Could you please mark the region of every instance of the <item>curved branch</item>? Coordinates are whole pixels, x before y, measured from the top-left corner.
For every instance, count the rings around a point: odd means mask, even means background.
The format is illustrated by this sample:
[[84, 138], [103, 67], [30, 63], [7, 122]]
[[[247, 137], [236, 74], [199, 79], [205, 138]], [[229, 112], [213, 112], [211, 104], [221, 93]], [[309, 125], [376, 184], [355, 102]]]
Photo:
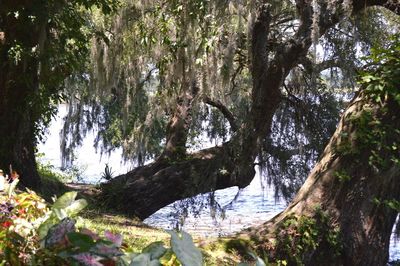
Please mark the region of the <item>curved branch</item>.
[[315, 63], [307, 57], [304, 57], [300, 59], [299, 62], [306, 70], [306, 71], [310, 73], [314, 71], [315, 73], [319, 73], [325, 70], [336, 67], [341, 68], [343, 65], [339, 60], [334, 58], [325, 60], [319, 63]]
[[[144, 218], [161, 208], [177, 200], [221, 188], [236, 186], [243, 188], [249, 184], [255, 175], [254, 164], [260, 142], [270, 133], [273, 117], [283, 98], [280, 89], [292, 68], [298, 65], [300, 59], [306, 55], [312, 43], [311, 29], [313, 12], [310, 0], [296, 0], [300, 24], [298, 29], [292, 38], [277, 47], [274, 56], [271, 52], [268, 39], [270, 16], [268, 5], [262, 5], [259, 9], [259, 13], [251, 31], [251, 74], [253, 78], [252, 99], [252, 106], [244, 123], [230, 141], [225, 143], [221, 146], [203, 150], [192, 154], [185, 153], [185, 146], [188, 126], [191, 118], [191, 108], [197, 93], [196, 87], [189, 84], [183, 84], [183, 93], [178, 101], [176, 110], [167, 128], [167, 142], [165, 151], [169, 156], [161, 156], [152, 164], [138, 168], [124, 175], [117, 177], [104, 186], [109, 188], [103, 189], [103, 198], [108, 198], [110, 207]], [[324, 33], [339, 21], [344, 16], [338, 11], [333, 14], [327, 9], [326, 4], [321, 0], [325, 6], [321, 9], [321, 14], [319, 22], [320, 34]], [[357, 1], [352, 1], [365, 3], [361, 7], [370, 6], [373, 1]], [[222, 110], [228, 110], [221, 105], [214, 101], [216, 107]], [[364, 9], [356, 5], [353, 9], [354, 12]], [[324, 195], [315, 190], [315, 196]], [[184, 154], [182, 158], [175, 155]]]
[[237, 122], [236, 124], [236, 119], [233, 114], [220, 100], [212, 100], [210, 97], [206, 96], [205, 96], [203, 100], [204, 102], [205, 103], [209, 105], [218, 109], [224, 116], [228, 121], [230, 125], [232, 131], [235, 132], [237, 131], [238, 127]]

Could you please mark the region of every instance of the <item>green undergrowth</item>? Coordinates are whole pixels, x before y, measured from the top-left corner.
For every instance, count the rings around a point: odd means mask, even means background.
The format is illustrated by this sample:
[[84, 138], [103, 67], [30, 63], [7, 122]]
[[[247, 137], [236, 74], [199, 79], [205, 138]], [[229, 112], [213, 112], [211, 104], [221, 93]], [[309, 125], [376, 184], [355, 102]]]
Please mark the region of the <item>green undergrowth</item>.
[[320, 210], [317, 209], [314, 217], [300, 216], [291, 215], [287, 217], [278, 229], [276, 235], [277, 240], [275, 244], [274, 251], [276, 252], [275, 257], [279, 263], [286, 261], [288, 265], [307, 265], [307, 261], [317, 252], [318, 254], [317, 259], [322, 265], [325, 260], [326, 264], [329, 260], [333, 260], [341, 254], [342, 250], [342, 246], [339, 228], [330, 224], [329, 216]]
[[123, 235], [126, 244], [131, 247], [134, 251], [138, 252], [151, 243], [157, 241], [163, 241], [167, 246], [170, 236], [165, 231], [151, 227], [138, 220], [111, 213], [104, 213], [94, 209], [89, 206], [87, 210], [82, 211], [81, 216], [80, 224], [85, 227], [98, 232], [109, 231]]
[[41, 186], [39, 191], [36, 191], [39, 195], [43, 197], [46, 201], [51, 202], [52, 197], [61, 195], [70, 190], [64, 185], [69, 181], [71, 177], [67, 175], [62, 173], [56, 172], [54, 166], [51, 165], [38, 162], [37, 167], [38, 172], [41, 179]]
[[[163, 230], [149, 226], [138, 219], [108, 212], [104, 209], [96, 209], [89, 205], [87, 209], [82, 211], [79, 224], [96, 232], [110, 231], [115, 234], [122, 234], [125, 242], [135, 252], [139, 252], [144, 248], [150, 244], [157, 241], [161, 241], [167, 246], [169, 246], [170, 235]], [[235, 245], [239, 240], [208, 238], [201, 237], [192, 232], [193, 241], [201, 248], [204, 259], [204, 265], [237, 265], [243, 261], [254, 262], [254, 259], [248, 254], [247, 245], [242, 246], [239, 244]]]
[[164, 231], [151, 228], [138, 221], [119, 216], [107, 214], [91, 210], [81, 213], [89, 205], [85, 199], [78, 199], [76, 191], [68, 192], [57, 198], [51, 205], [34, 192], [29, 190], [25, 191], [15, 190], [18, 178], [10, 184], [6, 184], [5, 190], [0, 192], [0, 265], [32, 266], [41, 265], [73, 265], [96, 266], [100, 265], [115, 266], [180, 265], [202, 266], [204, 260], [201, 252], [195, 245], [191, 236], [185, 232]]

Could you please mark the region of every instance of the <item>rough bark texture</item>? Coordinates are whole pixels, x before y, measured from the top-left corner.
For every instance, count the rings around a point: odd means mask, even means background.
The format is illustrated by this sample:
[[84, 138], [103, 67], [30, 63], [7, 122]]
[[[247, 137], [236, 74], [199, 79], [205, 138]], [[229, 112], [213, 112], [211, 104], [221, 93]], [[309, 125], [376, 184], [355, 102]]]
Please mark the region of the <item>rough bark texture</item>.
[[195, 84], [187, 85], [189, 84], [183, 84], [182, 92], [177, 101], [177, 105], [174, 114], [171, 118], [167, 126], [166, 133], [166, 143], [164, 151], [160, 159], [178, 160], [184, 158], [186, 154], [186, 145], [188, 132], [192, 119], [191, 115], [191, 111], [193, 106], [193, 102], [198, 93], [198, 89]]
[[[330, 225], [339, 229], [341, 241], [343, 245], [340, 256], [320, 258], [320, 254], [326, 254], [327, 247], [317, 247], [304, 263], [308, 265], [320, 265], [322, 258], [325, 265], [386, 265], [389, 254], [389, 245], [392, 229], [398, 214], [396, 210], [390, 208], [384, 203], [393, 200], [400, 200], [400, 166], [390, 159], [399, 157], [398, 151], [380, 150], [379, 156], [389, 163], [384, 166], [373, 165], [371, 158], [373, 151], [377, 151], [375, 144], [366, 142], [365, 130], [370, 131], [376, 130], [370, 125], [366, 128], [360, 128], [359, 120], [367, 112], [372, 114], [372, 121], [378, 121], [395, 129], [400, 127], [400, 110], [399, 105], [389, 98], [383, 105], [373, 103], [362, 94], [354, 99], [343, 115], [338, 128], [315, 167], [291, 204], [281, 213], [260, 227], [250, 229], [244, 234], [250, 234], [265, 249], [265, 243], [276, 237], [280, 227], [288, 217], [297, 216], [315, 217], [317, 212], [322, 210], [328, 215]], [[384, 139], [388, 143], [398, 144], [399, 133], [393, 135], [388, 134]]]
[[[201, 151], [187, 156], [185, 160], [175, 161], [160, 159], [151, 164], [137, 168], [125, 175], [114, 178], [111, 186], [108, 184], [103, 187], [103, 198], [116, 209], [143, 219], [149, 216], [158, 210], [161, 206], [165, 206], [176, 200], [189, 197], [235, 185], [242, 187], [247, 186], [247, 179], [243, 180], [238, 179], [232, 180], [232, 176], [235, 166], [232, 162], [231, 150], [226, 146], [207, 149]], [[248, 171], [247, 175], [254, 175], [254, 170], [251, 166]]]
[[0, 41], [0, 168], [7, 172], [10, 164], [20, 175], [22, 184], [32, 188], [38, 188], [40, 185], [40, 179], [36, 169], [35, 154], [35, 135], [34, 128], [35, 122], [38, 118], [31, 106], [34, 101], [34, 96], [39, 87], [38, 76], [38, 61], [34, 57], [26, 56], [23, 51], [20, 57], [16, 56], [12, 57], [10, 49], [18, 44], [25, 49], [31, 49], [38, 46], [41, 27], [41, 21], [37, 21], [33, 23], [23, 16], [17, 18], [12, 11], [20, 9], [20, 4], [25, 5], [25, 11], [28, 12], [35, 9], [35, 3], [28, 1], [3, 1], [0, 10], [0, 29], [2, 37]]

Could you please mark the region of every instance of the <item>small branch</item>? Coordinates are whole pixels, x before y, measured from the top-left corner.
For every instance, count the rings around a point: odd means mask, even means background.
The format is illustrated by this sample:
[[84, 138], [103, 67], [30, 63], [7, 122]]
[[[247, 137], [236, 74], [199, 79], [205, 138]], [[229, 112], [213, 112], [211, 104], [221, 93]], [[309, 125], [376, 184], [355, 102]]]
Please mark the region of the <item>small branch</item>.
[[222, 104], [222, 102], [218, 100], [216, 101], [212, 100], [210, 97], [206, 96], [205, 96], [203, 100], [204, 102], [205, 103], [216, 108], [221, 111], [221, 112], [228, 121], [230, 125], [233, 132], [235, 132], [238, 130], [238, 126], [237, 126], [235, 117], [234, 116], [226, 106]]
[[343, 66], [339, 63], [341, 62], [337, 59], [328, 59], [323, 61], [319, 63], [315, 63], [305, 56], [300, 59], [299, 62], [305, 69], [308, 73], [313, 73], [311, 72], [319, 73], [325, 70], [336, 67], [339, 68], [340, 68]]
[[151, 69], [150, 69], [146, 75], [143, 80], [141, 80], [138, 84], [138, 88], [142, 88], [145, 84], [145, 83], [149, 82], [151, 78], [154, 71], [159, 70], [157, 69], [159, 68], [155, 67]]
[[244, 65], [243, 64], [239, 64], [239, 65], [233, 74], [231, 78], [231, 82], [232, 86], [230, 92], [229, 92], [224, 95], [228, 96], [232, 95], [237, 86], [236, 80], [237, 76], [241, 73], [244, 68]]

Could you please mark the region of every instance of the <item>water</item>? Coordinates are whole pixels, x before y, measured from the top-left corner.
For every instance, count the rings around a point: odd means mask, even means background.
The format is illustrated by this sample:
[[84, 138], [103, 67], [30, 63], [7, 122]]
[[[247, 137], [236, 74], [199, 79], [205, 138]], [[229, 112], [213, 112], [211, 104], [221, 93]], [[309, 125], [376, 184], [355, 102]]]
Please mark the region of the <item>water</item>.
[[[182, 229], [188, 232], [194, 232], [199, 235], [206, 236], [221, 236], [237, 232], [243, 229], [251, 226], [258, 225], [276, 215], [286, 207], [286, 202], [275, 201], [273, 188], [262, 188], [258, 173], [251, 184], [240, 192], [237, 197], [238, 190], [236, 187], [219, 190], [215, 193], [216, 199], [220, 205], [225, 209], [225, 215], [224, 219], [220, 218], [212, 219], [209, 209], [203, 210], [198, 216], [190, 215], [183, 224]], [[90, 183], [94, 183], [98, 182], [106, 164], [110, 166], [115, 175], [121, 174], [126, 172], [133, 167], [128, 164], [121, 163], [121, 150], [116, 150], [109, 156], [102, 156], [98, 154], [93, 146], [94, 134], [92, 133], [86, 137], [81, 148], [76, 151], [76, 163], [78, 167], [84, 170], [85, 182]], [[49, 129], [49, 136], [44, 144], [39, 145], [39, 152], [46, 154], [42, 160], [50, 163], [56, 167], [61, 167], [61, 155], [59, 147], [60, 139], [59, 133], [62, 127], [63, 120], [62, 118], [66, 113], [66, 105], [61, 105], [59, 109], [59, 114], [54, 122], [53, 121]], [[146, 223], [150, 225], [166, 229], [170, 229], [174, 227], [170, 217], [174, 217], [175, 211], [173, 204], [161, 209], [144, 221]], [[400, 246], [396, 244], [393, 236], [392, 236], [390, 248], [390, 260], [396, 260], [400, 259]]]
[[[188, 232], [194, 232], [199, 235], [208, 236], [221, 236], [236, 232], [248, 227], [260, 224], [265, 221], [273, 217], [287, 206], [284, 202], [275, 201], [274, 196], [274, 192], [270, 187], [264, 191], [260, 189], [260, 180], [256, 176], [249, 186], [239, 192], [237, 187], [218, 190], [215, 194], [216, 201], [225, 209], [223, 218], [217, 216], [215, 219], [211, 217], [211, 209], [204, 209], [197, 218], [191, 213], [181, 228]], [[172, 204], [154, 213], [154, 214], [143, 221], [153, 226], [172, 229], [174, 225], [171, 221], [171, 216], [175, 212]]]
[[[124, 164], [121, 159], [122, 149], [117, 149], [108, 156], [99, 154], [94, 147], [95, 134], [91, 131], [85, 138], [81, 147], [75, 151], [75, 157], [74, 166], [82, 172], [85, 178], [82, 180], [78, 180], [87, 183], [96, 183], [100, 181], [101, 175], [104, 171], [106, 164], [107, 164], [111, 167], [114, 176], [125, 173], [133, 167], [129, 164]], [[48, 130], [49, 132], [46, 141], [38, 146], [38, 153], [44, 153], [44, 157], [39, 160], [47, 163], [47, 162], [54, 166], [58, 170], [61, 166], [60, 134], [63, 124], [63, 119], [67, 113], [67, 105], [64, 104], [59, 106], [58, 114], [55, 120], [52, 121]]]

